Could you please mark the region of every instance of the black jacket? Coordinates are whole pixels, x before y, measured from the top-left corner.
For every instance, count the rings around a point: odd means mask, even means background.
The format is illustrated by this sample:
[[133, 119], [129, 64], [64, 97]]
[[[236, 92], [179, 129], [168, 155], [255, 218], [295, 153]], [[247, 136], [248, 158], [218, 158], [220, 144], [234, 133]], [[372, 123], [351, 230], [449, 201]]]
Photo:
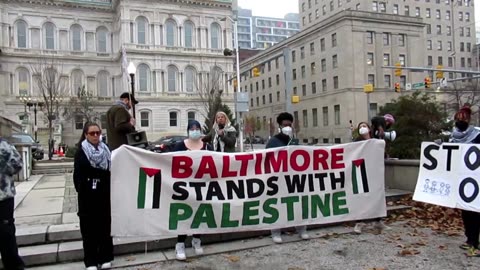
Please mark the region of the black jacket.
[[89, 161], [83, 150], [80, 146], [76, 153], [74, 161], [74, 171], [73, 176], [75, 188], [78, 194], [78, 216], [101, 216], [110, 215], [110, 171], [95, 168], [91, 166]]

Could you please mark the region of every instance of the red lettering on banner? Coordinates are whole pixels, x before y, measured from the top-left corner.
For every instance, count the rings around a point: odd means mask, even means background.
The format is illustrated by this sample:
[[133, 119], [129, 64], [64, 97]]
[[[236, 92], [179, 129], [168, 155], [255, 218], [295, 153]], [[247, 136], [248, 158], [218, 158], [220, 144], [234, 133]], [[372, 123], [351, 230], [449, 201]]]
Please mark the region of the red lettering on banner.
[[190, 157], [186, 156], [172, 156], [172, 161], [171, 174], [173, 178], [190, 178], [193, 173], [192, 167], [193, 163], [193, 161]]
[[248, 165], [249, 161], [254, 159], [254, 155], [252, 154], [246, 154], [244, 155], [235, 155], [235, 159], [239, 161], [241, 161], [241, 165], [240, 172], [238, 176], [246, 176], [247, 174]]
[[255, 174], [258, 175], [262, 174], [262, 165], [261, 167], [263, 159], [262, 158], [262, 153], [256, 153], [255, 156], [256, 156], [255, 169]]
[[[310, 165], [310, 156], [309, 152], [299, 149], [301, 150], [294, 150], [291, 155], [290, 158], [290, 165], [292, 169], [298, 172], [300, 172], [304, 171], [308, 169]], [[303, 164], [299, 165], [297, 157], [302, 155], [303, 159]]]
[[222, 178], [229, 177], [235, 177], [237, 176], [237, 172], [235, 171], [230, 171], [230, 156], [225, 155], [224, 157], [223, 155], [223, 162], [222, 175], [221, 173]]
[[340, 162], [343, 161], [343, 157], [344, 149], [342, 148], [334, 148], [336, 149], [331, 149], [332, 156], [331, 159], [331, 168], [334, 169], [341, 169], [345, 168], [345, 164]]
[[323, 149], [315, 149], [313, 152], [313, 169], [315, 170], [319, 170], [319, 166], [321, 163], [323, 171], [324, 170], [328, 170], [329, 167], [327, 163], [327, 160], [329, 156], [327, 151]]
[[203, 156], [200, 163], [198, 167], [198, 170], [194, 178], [201, 179], [205, 176], [203, 175], [207, 174], [210, 175], [210, 178], [218, 178], [218, 175], [215, 163], [212, 156]]
[[[286, 172], [288, 171], [287, 154], [288, 154], [287, 150], [281, 150], [277, 152], [268, 152], [266, 153], [265, 162], [265, 173], [275, 173], [279, 172], [282, 167], [282, 172]], [[274, 155], [277, 154], [276, 156]]]

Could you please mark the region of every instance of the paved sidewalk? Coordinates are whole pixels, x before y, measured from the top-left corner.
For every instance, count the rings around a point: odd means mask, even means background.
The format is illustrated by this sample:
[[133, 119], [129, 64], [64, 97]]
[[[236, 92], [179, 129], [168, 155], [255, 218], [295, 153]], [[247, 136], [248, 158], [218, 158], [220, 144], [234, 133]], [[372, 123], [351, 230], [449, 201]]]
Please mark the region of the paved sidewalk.
[[35, 176], [34, 180], [23, 182], [17, 185], [18, 194], [16, 198], [15, 218], [17, 227], [21, 228], [34, 225], [54, 225], [75, 223], [79, 222], [76, 214], [77, 210], [77, 205], [76, 192], [74, 188], [72, 174], [64, 174], [62, 175], [51, 175]]

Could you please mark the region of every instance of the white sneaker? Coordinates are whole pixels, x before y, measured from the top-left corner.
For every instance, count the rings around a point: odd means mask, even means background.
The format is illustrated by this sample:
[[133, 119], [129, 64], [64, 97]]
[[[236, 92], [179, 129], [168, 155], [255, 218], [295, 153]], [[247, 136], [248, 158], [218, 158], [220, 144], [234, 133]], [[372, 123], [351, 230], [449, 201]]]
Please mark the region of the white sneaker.
[[196, 255], [202, 255], [203, 253], [203, 248], [201, 246], [201, 242], [200, 238], [192, 238], [192, 246], [194, 250]]
[[383, 223], [382, 221], [379, 221], [375, 222], [374, 226], [375, 228], [383, 231], [384, 230], [390, 230], [391, 228]]
[[176, 259], [181, 261], [186, 260], [185, 247], [185, 243], [177, 243], [175, 247], [176, 251]]
[[103, 263], [100, 268], [101, 269], [108, 269], [112, 267], [112, 263], [110, 262], [105, 262], [107, 263]]
[[272, 239], [274, 243], [281, 244], [283, 241], [281, 235], [281, 231], [272, 231]]
[[309, 239], [309, 235], [307, 233], [306, 227], [304, 226], [297, 228], [297, 231], [301, 239], [305, 240]]
[[360, 234], [362, 233], [362, 228], [363, 228], [365, 224], [363, 223], [356, 223], [356, 224], [353, 230], [355, 233]]
[[98, 270], [97, 266], [89, 266], [91, 267], [86, 267], [86, 270]]

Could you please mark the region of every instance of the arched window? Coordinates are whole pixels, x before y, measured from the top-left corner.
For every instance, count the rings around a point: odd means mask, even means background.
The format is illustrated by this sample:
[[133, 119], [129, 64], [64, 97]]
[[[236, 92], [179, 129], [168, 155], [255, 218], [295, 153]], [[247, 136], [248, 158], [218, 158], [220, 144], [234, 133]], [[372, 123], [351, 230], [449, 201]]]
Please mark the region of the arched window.
[[20, 96], [25, 95], [29, 95], [30, 91], [30, 75], [29, 71], [25, 68], [20, 68], [17, 70], [18, 86], [18, 93]]
[[178, 113], [174, 111], [170, 112], [169, 113], [169, 123], [170, 127], [174, 127], [178, 126]]
[[104, 53], [108, 52], [107, 51], [107, 38], [108, 30], [104, 27], [99, 27], [96, 32], [97, 48], [97, 52]]
[[138, 17], [136, 20], [137, 34], [137, 43], [140, 44], [146, 44], [147, 40], [146, 38], [147, 28], [147, 22], [146, 18], [142, 17]]
[[71, 32], [72, 51], [81, 51], [82, 49], [82, 42], [83, 30], [81, 26], [76, 24], [76, 25], [71, 26], [70, 32]]
[[211, 30], [211, 48], [216, 49], [220, 48], [220, 40], [221, 32], [220, 27], [217, 23], [213, 23], [212, 22], [210, 32]]
[[185, 39], [185, 47], [190, 48], [194, 47], [193, 46], [194, 35], [194, 26], [192, 22], [187, 21], [184, 25]]
[[43, 29], [44, 33], [45, 49], [55, 49], [55, 27], [53, 23], [49, 22], [47, 22], [46, 24], [45, 22]]
[[140, 64], [137, 69], [138, 75], [138, 79], [139, 91], [148, 91], [149, 79], [150, 70], [148, 66], [144, 64]]
[[20, 48], [27, 48], [27, 25], [23, 20], [22, 22], [21, 20], [16, 23], [17, 41], [17, 47]]
[[100, 71], [97, 76], [97, 88], [98, 96], [101, 97], [106, 97], [110, 94], [108, 94], [108, 89], [109, 73], [106, 71]]
[[72, 73], [72, 94], [75, 95], [76, 95], [81, 91], [84, 84], [83, 83], [83, 72], [80, 70], [74, 70]]
[[195, 112], [191, 111], [187, 113], [187, 117], [188, 121], [189, 122], [193, 120], [196, 120], [195, 115], [196, 117]]
[[176, 28], [176, 23], [171, 20], [168, 20], [166, 23], [166, 45], [169, 46], [174, 46], [176, 45], [175, 36], [177, 35], [175, 35], [177, 27]]
[[195, 84], [195, 80], [196, 74], [195, 69], [191, 67], [187, 67], [185, 70], [185, 81], [186, 91], [189, 92], [193, 92], [194, 90]]
[[178, 72], [177, 68], [174, 66], [169, 66], [167, 71], [168, 73], [168, 91], [171, 92], [175, 92], [177, 89], [177, 83], [176, 85], [177, 80], [177, 76]]

